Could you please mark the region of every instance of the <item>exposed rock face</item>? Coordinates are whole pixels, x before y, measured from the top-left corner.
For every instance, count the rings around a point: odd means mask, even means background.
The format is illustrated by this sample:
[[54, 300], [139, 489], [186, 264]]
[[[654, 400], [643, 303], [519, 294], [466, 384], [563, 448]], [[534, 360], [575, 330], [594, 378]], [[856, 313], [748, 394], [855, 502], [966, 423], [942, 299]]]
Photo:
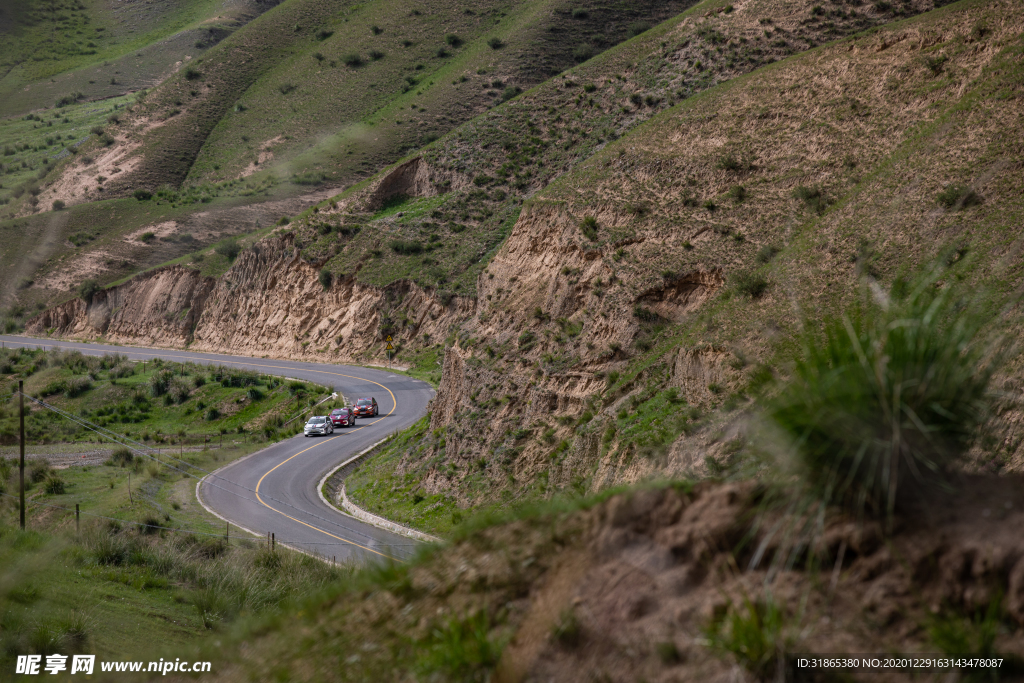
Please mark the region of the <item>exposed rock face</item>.
[[89, 305], [79, 298], [45, 311], [28, 323], [27, 332], [34, 334], [52, 334], [63, 337], [105, 337], [108, 341], [139, 343], [161, 346], [179, 346], [188, 343], [206, 300], [216, 283], [215, 279], [202, 277], [198, 272], [177, 266], [171, 266], [137, 276], [125, 284], [95, 293]]
[[471, 299], [455, 297], [445, 307], [431, 294], [412, 284], [402, 282], [383, 290], [357, 283], [351, 278], [335, 282], [326, 291], [319, 281], [316, 267], [300, 259], [290, 236], [267, 238], [243, 253], [220, 280], [200, 276], [196, 271], [174, 266], [143, 274], [122, 285], [97, 293], [88, 306], [79, 298], [43, 312], [26, 326], [29, 333], [73, 337], [103, 337], [108, 340], [174, 347], [189, 345], [193, 350], [312, 359], [351, 360], [367, 351], [374, 357], [383, 355], [383, 337], [390, 332], [398, 343], [420, 344], [425, 335], [443, 339], [451, 325], [472, 315], [475, 307]]

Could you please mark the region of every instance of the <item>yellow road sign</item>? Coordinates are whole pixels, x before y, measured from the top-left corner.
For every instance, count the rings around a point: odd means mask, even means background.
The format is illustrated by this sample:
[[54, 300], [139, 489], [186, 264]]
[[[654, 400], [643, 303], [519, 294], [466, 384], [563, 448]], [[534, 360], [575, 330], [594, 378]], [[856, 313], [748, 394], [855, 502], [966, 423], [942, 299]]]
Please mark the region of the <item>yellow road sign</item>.
[[389, 342], [386, 347], [386, 350], [392, 350], [394, 349], [393, 345]]
[[386, 341], [390, 344], [393, 340], [392, 336], [390, 335], [389, 334], [386, 338]]

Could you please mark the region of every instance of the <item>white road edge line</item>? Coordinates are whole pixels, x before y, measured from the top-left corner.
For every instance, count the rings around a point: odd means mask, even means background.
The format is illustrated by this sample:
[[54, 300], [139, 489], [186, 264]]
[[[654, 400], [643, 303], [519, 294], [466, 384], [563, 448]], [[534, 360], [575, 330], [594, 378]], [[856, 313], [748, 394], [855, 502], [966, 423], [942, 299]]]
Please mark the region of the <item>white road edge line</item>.
[[[361, 458], [377, 447], [390, 439], [394, 435], [389, 435], [328, 471], [317, 485], [317, 493], [323, 503], [333, 510], [386, 531], [400, 534], [419, 541], [443, 543], [443, 539], [404, 526], [377, 516], [362, 510], [349, 501], [345, 500], [348, 504], [364, 513], [365, 517], [358, 517], [330, 503], [324, 495], [323, 490], [328, 479], [340, 469]], [[375, 520], [386, 521], [386, 525]], [[344, 485], [341, 493], [344, 497]]]

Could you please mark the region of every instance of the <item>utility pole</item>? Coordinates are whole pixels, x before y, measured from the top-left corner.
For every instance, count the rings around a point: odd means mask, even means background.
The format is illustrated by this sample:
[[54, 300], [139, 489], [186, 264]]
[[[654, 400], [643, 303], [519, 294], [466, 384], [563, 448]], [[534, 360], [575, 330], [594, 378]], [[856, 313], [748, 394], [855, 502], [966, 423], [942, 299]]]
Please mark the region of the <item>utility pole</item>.
[[24, 532], [26, 525], [25, 484], [25, 433], [23, 380], [19, 380], [19, 408], [20, 430], [20, 455], [19, 466], [20, 488], [20, 528]]

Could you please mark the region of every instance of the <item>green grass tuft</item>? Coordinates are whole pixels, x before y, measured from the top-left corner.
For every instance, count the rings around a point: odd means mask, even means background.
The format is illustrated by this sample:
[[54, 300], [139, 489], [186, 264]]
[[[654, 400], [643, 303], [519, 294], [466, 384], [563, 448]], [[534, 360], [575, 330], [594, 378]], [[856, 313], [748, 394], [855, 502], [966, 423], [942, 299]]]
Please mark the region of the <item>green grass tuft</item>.
[[826, 324], [821, 338], [808, 326], [801, 357], [796, 360], [791, 381], [770, 405], [768, 416], [790, 438], [807, 481], [824, 500], [844, 503], [890, 517], [904, 492], [926, 482], [942, 481], [950, 465], [961, 458], [990, 414], [989, 382], [1006, 352], [1002, 342], [988, 340], [983, 332], [991, 320], [980, 300], [968, 301], [955, 286], [938, 286], [947, 269], [937, 267], [914, 282], [898, 281], [882, 301], [868, 298]]

